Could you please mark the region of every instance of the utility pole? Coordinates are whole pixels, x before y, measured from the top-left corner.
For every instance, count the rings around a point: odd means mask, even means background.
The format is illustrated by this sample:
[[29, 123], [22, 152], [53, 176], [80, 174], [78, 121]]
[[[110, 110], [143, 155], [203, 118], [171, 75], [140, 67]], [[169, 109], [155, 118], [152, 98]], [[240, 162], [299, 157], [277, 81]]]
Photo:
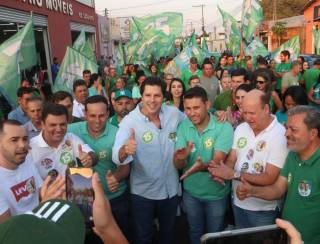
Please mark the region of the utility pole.
[[202, 18], [201, 19], [202, 24], [202, 28], [203, 38], [205, 36], [205, 32], [204, 19], [204, 10], [202, 9], [206, 6], [203, 4], [199, 4], [201, 5], [195, 5], [192, 7], [201, 7]]

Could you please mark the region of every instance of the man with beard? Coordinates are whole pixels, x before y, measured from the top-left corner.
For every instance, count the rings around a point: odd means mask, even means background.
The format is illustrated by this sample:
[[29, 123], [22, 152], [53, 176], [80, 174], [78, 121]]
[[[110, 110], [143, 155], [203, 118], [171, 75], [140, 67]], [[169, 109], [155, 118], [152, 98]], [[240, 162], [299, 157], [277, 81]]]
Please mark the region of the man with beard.
[[134, 106], [133, 99], [132, 101], [132, 96], [130, 91], [126, 89], [122, 90], [119, 90], [115, 91], [115, 95], [114, 100], [115, 101], [114, 106], [115, 115], [113, 116], [109, 119], [109, 123], [117, 127], [119, 127], [119, 124], [124, 117], [130, 112], [133, 110]]
[[0, 224], [12, 216], [24, 213], [33, 209], [39, 205], [39, 201], [44, 201], [55, 198], [61, 197], [64, 193], [64, 179], [59, 177], [49, 185], [51, 177], [47, 177], [45, 181], [43, 182], [36, 168], [32, 162], [26, 159], [29, 147], [27, 130], [17, 121], [15, 120], [8, 120], [0, 123], [0, 177], [1, 181], [0, 194]]

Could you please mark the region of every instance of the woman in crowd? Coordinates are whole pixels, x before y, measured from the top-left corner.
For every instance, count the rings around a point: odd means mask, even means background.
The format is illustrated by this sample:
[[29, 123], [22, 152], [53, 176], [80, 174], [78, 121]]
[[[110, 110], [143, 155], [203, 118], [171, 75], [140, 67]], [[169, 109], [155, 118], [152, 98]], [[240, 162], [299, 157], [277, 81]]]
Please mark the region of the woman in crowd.
[[150, 76], [158, 76], [158, 72], [157, 65], [155, 64], [150, 64], [149, 67]]
[[308, 105], [308, 99], [307, 95], [305, 91], [302, 87], [298, 86], [290, 86], [285, 92], [283, 96], [283, 99], [284, 103], [283, 105], [284, 109], [282, 111], [278, 111], [276, 114], [277, 119], [280, 123], [284, 124], [286, 123], [288, 118], [286, 114], [287, 110], [299, 105]]
[[256, 87], [258, 89], [264, 92], [269, 96], [270, 96], [270, 101], [269, 103], [271, 112], [276, 111], [282, 110], [283, 108], [283, 106], [281, 100], [278, 95], [272, 88], [272, 83], [270, 75], [266, 72], [262, 71], [262, 72], [257, 73], [256, 77], [254, 77], [254, 84]]
[[100, 95], [106, 96], [106, 93], [101, 83], [101, 78], [98, 74], [94, 73], [95, 74], [92, 74], [90, 78], [90, 82], [88, 92], [89, 90], [89, 96]]
[[220, 93], [227, 91], [231, 89], [231, 77], [228, 73], [228, 71], [225, 71], [223, 76], [221, 77], [220, 82]]
[[198, 75], [194, 75], [189, 78], [189, 82], [188, 83], [190, 88], [192, 88], [196, 86], [200, 85], [200, 79]]
[[185, 92], [185, 88], [184, 84], [182, 80], [178, 78], [173, 78], [173, 79], [170, 85], [170, 91], [169, 89], [170, 94], [170, 98], [167, 102], [167, 104], [169, 104], [173, 105], [179, 109], [180, 111], [184, 111], [183, 102], [183, 96]]
[[135, 104], [136, 104], [140, 101], [141, 97], [140, 90], [141, 85], [146, 78], [145, 74], [143, 70], [138, 70], [136, 74], [135, 81], [136, 84], [133, 86], [132, 91], [132, 97]]

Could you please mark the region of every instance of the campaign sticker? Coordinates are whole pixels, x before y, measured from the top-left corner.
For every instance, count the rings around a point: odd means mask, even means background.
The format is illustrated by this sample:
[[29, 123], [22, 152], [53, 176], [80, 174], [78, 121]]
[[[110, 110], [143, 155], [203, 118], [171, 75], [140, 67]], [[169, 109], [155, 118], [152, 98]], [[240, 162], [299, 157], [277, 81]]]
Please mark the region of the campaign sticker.
[[242, 149], [243, 148], [247, 145], [247, 139], [244, 137], [240, 137], [237, 142], [237, 144], [238, 148]]
[[307, 180], [303, 180], [299, 183], [298, 187], [298, 191], [300, 195], [300, 196], [304, 197], [308, 197], [311, 193], [312, 187], [311, 182], [310, 184]]
[[149, 143], [153, 140], [153, 136], [152, 132], [148, 131], [144, 133], [143, 132], [142, 139], [144, 143]]

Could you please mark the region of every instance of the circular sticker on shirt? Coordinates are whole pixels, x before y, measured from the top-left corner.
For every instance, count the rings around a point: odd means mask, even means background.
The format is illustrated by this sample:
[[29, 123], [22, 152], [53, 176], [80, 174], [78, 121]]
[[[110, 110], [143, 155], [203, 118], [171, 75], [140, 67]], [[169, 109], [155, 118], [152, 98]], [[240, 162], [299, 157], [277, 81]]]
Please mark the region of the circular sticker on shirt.
[[105, 150], [101, 151], [100, 151], [98, 155], [99, 155], [98, 158], [99, 156], [99, 160], [105, 159], [107, 156], [107, 151]]
[[262, 173], [264, 169], [263, 165], [257, 162], [253, 164], [253, 167], [256, 172], [261, 173]]
[[35, 191], [35, 187], [36, 189], [34, 179], [32, 176], [31, 178], [27, 180], [26, 185], [26, 190], [30, 193], [34, 193]]
[[143, 132], [142, 139], [144, 143], [149, 143], [153, 140], [153, 136], [152, 132], [148, 131], [144, 133]]
[[256, 146], [256, 150], [260, 152], [260, 151], [264, 151], [263, 150], [266, 146], [266, 142], [262, 140], [263, 141], [259, 141]]
[[300, 182], [298, 186], [298, 191], [300, 195], [300, 196], [305, 197], [309, 196], [311, 193], [312, 187], [310, 183], [308, 181], [304, 180]]
[[63, 164], [68, 165], [71, 161], [72, 163], [72, 158], [73, 158], [70, 152], [62, 152], [60, 158], [60, 162]]
[[211, 138], [207, 138], [204, 143], [204, 147], [207, 149], [211, 149], [213, 146], [213, 140]]
[[249, 164], [250, 163], [246, 162], [242, 164], [241, 168], [241, 172], [247, 172], [249, 168]]
[[244, 137], [240, 137], [237, 142], [237, 144], [238, 148], [242, 149], [243, 148], [247, 145], [247, 139]]

